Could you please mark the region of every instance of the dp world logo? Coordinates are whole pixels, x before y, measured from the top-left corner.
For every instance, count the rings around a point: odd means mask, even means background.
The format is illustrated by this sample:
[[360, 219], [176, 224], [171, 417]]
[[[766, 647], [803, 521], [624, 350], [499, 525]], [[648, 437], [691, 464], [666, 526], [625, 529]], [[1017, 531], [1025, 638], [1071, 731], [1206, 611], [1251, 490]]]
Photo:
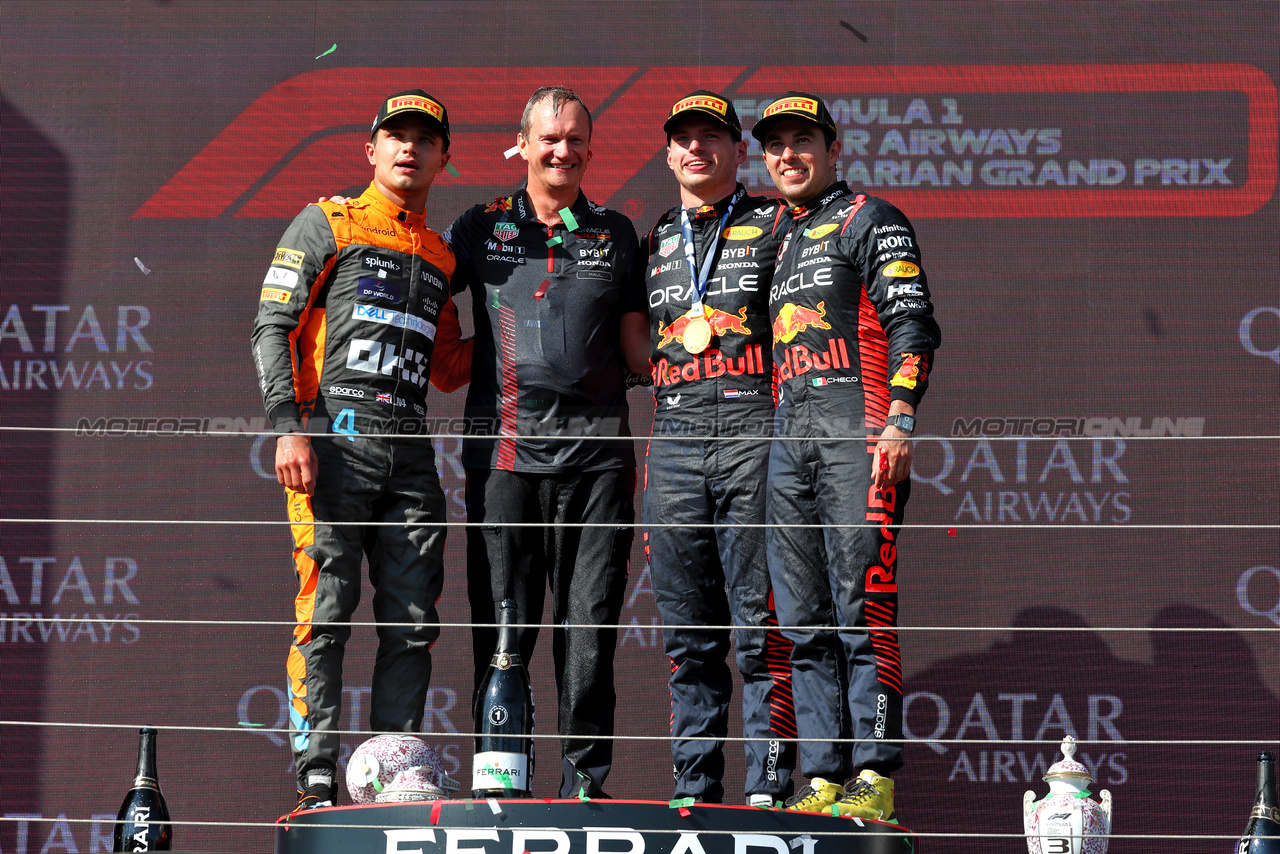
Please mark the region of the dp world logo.
[[513, 223], [503, 222], [495, 225], [493, 232], [494, 236], [500, 241], [504, 243], [512, 241], [518, 234], [518, 227]]
[[509, 716], [505, 707], [500, 705], [495, 705], [489, 712], [488, 719], [491, 724], [495, 726], [503, 726], [507, 721]]

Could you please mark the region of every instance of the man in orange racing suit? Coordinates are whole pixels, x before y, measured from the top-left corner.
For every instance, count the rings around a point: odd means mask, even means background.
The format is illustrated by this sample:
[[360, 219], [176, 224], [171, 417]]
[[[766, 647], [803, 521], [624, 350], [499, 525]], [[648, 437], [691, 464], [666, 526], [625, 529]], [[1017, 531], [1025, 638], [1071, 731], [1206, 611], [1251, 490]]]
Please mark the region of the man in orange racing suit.
[[362, 555], [368, 556], [379, 640], [370, 699], [370, 727], [375, 731], [410, 732], [419, 730], [431, 669], [430, 647], [438, 635], [436, 604], [442, 587], [445, 506], [430, 442], [379, 435], [420, 432], [436, 328], [458, 325], [448, 296], [455, 258], [440, 236], [424, 226], [423, 215], [431, 183], [449, 161], [449, 121], [444, 105], [421, 90], [408, 90], [386, 98], [375, 119], [365, 153], [375, 172], [370, 187], [357, 199], [308, 206], [285, 231], [262, 286], [251, 346], [266, 409], [278, 436], [275, 468], [287, 495], [299, 589], [295, 602], [297, 624], [288, 658], [289, 712], [300, 809], [335, 805], [342, 693], [342, 658], [360, 593]]

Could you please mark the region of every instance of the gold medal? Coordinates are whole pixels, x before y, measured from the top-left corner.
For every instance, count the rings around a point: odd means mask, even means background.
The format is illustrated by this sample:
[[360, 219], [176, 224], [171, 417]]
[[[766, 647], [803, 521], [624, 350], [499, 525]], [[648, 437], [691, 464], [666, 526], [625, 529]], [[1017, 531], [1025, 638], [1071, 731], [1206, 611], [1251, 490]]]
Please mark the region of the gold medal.
[[682, 341], [684, 348], [691, 354], [696, 355], [704, 351], [710, 343], [712, 336], [712, 328], [702, 313], [695, 316], [691, 314], [687, 315], [688, 321], [683, 332]]

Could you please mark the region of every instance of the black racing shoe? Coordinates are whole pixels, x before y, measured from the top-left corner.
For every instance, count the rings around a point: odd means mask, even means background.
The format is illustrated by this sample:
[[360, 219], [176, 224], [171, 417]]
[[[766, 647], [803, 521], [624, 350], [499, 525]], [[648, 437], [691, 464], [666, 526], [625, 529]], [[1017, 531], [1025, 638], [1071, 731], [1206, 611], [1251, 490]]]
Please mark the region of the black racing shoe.
[[336, 806], [336, 787], [331, 784], [316, 783], [309, 786], [304, 790], [298, 790], [298, 801], [294, 811], [297, 812], [326, 807]]

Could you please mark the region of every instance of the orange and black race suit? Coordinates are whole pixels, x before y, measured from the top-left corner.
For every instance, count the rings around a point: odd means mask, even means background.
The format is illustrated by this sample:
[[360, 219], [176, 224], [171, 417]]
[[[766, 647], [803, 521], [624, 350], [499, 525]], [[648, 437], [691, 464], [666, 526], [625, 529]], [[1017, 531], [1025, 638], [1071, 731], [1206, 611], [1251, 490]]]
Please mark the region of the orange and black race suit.
[[[442, 589], [445, 506], [429, 441], [388, 435], [422, 432], [428, 377], [438, 329], [455, 343], [450, 359], [464, 362], [466, 353], [457, 346], [457, 322], [448, 295], [455, 258], [440, 236], [425, 227], [422, 216], [399, 208], [372, 185], [364, 194], [343, 204], [309, 205], [286, 230], [263, 281], [251, 346], [267, 411], [277, 433], [339, 434], [311, 439], [319, 464], [312, 495], [286, 490], [294, 540], [294, 564], [300, 583], [295, 601], [296, 627], [288, 658], [289, 712], [298, 789], [333, 784], [338, 760], [343, 654], [360, 591], [362, 555], [368, 556], [379, 645], [371, 687], [368, 728], [386, 732], [419, 730], [431, 669], [430, 646], [439, 634], [435, 604]], [[366, 729], [364, 721], [350, 720], [345, 728]], [[405, 525], [366, 525], [372, 522], [397, 522]]]
[[646, 457], [644, 502], [645, 544], [656, 601], [663, 619], [665, 651], [671, 662], [670, 688], [674, 797], [716, 802], [723, 799], [724, 753], [733, 683], [729, 662], [730, 631], [703, 627], [735, 624], [736, 662], [743, 679], [742, 706], [746, 761], [745, 793], [784, 801], [792, 792], [795, 726], [790, 687], [789, 642], [764, 627], [775, 624], [764, 544], [766, 474], [772, 418], [769, 294], [778, 247], [790, 224], [782, 203], [746, 195], [740, 184], [735, 193], [715, 204], [687, 210], [696, 271], [700, 271], [713, 245], [716, 256], [707, 273], [703, 312], [714, 333], [707, 349], [691, 354], [683, 344], [692, 294], [681, 208], [672, 208], [656, 223], [647, 240], [646, 282], [652, 335], [656, 409], [653, 434]]
[[[835, 780], [866, 767], [886, 775], [902, 765], [902, 679], [897, 637], [897, 535], [910, 489], [910, 479], [882, 490], [871, 487], [872, 456], [893, 398], [917, 405], [926, 390], [935, 349], [941, 341], [915, 231], [905, 216], [885, 200], [853, 193], [840, 181], [804, 208], [791, 208], [794, 224], [781, 248], [770, 297], [777, 397], [774, 441], [769, 455], [768, 560], [781, 625], [829, 627], [833, 618], [849, 632], [789, 630], [802, 772]], [[860, 739], [853, 745], [818, 740], [838, 735]]]

